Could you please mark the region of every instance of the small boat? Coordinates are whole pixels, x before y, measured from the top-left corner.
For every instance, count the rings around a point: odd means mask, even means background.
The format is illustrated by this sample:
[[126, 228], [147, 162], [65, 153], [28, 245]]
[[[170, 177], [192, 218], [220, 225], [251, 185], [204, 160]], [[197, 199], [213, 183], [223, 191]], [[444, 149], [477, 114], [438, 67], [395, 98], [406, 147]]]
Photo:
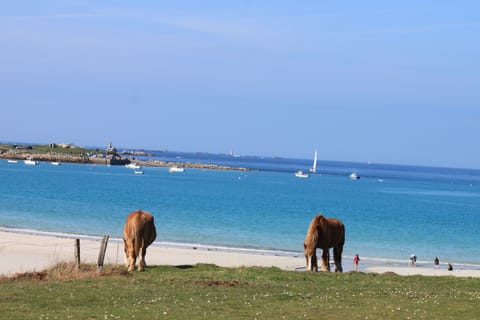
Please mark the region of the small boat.
[[295, 176], [299, 178], [309, 178], [309, 174], [305, 173], [304, 172], [300, 170], [300, 171], [295, 172]]
[[136, 169], [140, 169], [143, 168], [139, 165], [135, 163], [129, 163], [125, 165], [126, 168], [133, 169], [138, 170]]
[[135, 169], [134, 174], [141, 175], [145, 174], [144, 173], [144, 172], [140, 170], [136, 170]]
[[172, 167], [170, 167], [168, 171], [171, 173], [183, 173], [185, 169], [180, 167], [174, 166]]
[[317, 150], [315, 150], [314, 157], [313, 165], [310, 169], [310, 172], [315, 173], [316, 173], [317, 163]]
[[18, 160], [12, 160], [10, 159], [6, 161], [9, 163], [14, 164], [18, 163]]
[[31, 158], [26, 158], [28, 159], [24, 160], [24, 164], [27, 165], [38, 165], [39, 163], [39, 162], [34, 160]]
[[51, 162], [51, 165], [55, 166], [59, 166], [62, 164], [59, 162], [53, 161], [55, 162]]
[[355, 180], [360, 179], [360, 176], [355, 172], [353, 172], [350, 176], [349, 175], [350, 179]]

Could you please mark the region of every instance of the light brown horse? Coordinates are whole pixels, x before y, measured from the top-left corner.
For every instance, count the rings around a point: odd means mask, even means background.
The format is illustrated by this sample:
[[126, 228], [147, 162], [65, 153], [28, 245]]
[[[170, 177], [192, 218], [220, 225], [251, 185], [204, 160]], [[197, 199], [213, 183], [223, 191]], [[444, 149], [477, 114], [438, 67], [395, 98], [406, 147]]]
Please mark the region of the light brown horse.
[[138, 210], [130, 213], [127, 217], [125, 225], [123, 238], [124, 242], [124, 248], [126, 256], [126, 263], [129, 271], [134, 271], [137, 257], [139, 258], [138, 271], [143, 271], [146, 265], [145, 261], [146, 249], [156, 239], [156, 230], [153, 217], [150, 213]]
[[304, 251], [306, 259], [307, 270], [314, 271], [318, 271], [318, 266], [316, 253], [316, 249], [319, 248], [323, 250], [321, 271], [330, 271], [330, 267], [329, 262], [330, 258], [328, 249], [333, 247], [334, 256], [334, 260], [336, 267], [335, 272], [341, 272], [343, 271], [341, 262], [342, 258], [343, 247], [345, 242], [345, 228], [343, 223], [336, 219], [330, 218], [326, 218], [321, 214], [314, 217], [309, 226], [304, 243]]

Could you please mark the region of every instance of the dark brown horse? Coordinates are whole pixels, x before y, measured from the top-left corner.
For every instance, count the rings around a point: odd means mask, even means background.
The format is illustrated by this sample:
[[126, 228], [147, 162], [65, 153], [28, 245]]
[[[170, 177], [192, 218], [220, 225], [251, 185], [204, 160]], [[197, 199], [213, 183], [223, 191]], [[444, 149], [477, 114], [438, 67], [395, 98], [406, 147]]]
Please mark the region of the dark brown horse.
[[345, 228], [343, 223], [336, 219], [330, 218], [326, 218], [321, 214], [314, 217], [309, 226], [304, 243], [304, 251], [306, 259], [307, 270], [314, 271], [318, 271], [318, 266], [316, 253], [316, 249], [319, 248], [323, 250], [321, 271], [330, 271], [329, 258], [330, 260], [329, 249], [333, 247], [334, 260], [336, 267], [335, 272], [341, 272], [343, 271], [341, 262], [342, 258], [343, 247], [345, 242]]
[[128, 215], [124, 228], [124, 233], [123, 237], [128, 271], [134, 271], [137, 257], [139, 258], [138, 271], [143, 271], [146, 264], [145, 261], [146, 249], [156, 239], [156, 230], [153, 217], [150, 213], [139, 210], [132, 212]]

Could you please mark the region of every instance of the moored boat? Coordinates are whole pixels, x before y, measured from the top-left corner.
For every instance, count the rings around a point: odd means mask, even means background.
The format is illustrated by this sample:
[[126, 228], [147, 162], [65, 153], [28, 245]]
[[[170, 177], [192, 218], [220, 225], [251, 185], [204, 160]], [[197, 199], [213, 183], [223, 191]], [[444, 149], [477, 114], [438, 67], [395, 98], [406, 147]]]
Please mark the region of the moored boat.
[[135, 163], [129, 163], [125, 165], [126, 168], [133, 169], [137, 170], [142, 168], [141, 166]]
[[350, 179], [355, 180], [360, 179], [360, 176], [355, 172], [353, 172], [350, 176], [349, 175]]
[[184, 172], [185, 169], [181, 167], [173, 166], [174, 167], [169, 167], [169, 170], [167, 170], [171, 173], [180, 173]]
[[299, 178], [309, 178], [309, 174], [305, 173], [304, 172], [300, 170], [300, 171], [295, 172], [295, 176]]
[[24, 160], [24, 164], [27, 165], [38, 165], [39, 163], [39, 162], [32, 159], [32, 158], [28, 158]]

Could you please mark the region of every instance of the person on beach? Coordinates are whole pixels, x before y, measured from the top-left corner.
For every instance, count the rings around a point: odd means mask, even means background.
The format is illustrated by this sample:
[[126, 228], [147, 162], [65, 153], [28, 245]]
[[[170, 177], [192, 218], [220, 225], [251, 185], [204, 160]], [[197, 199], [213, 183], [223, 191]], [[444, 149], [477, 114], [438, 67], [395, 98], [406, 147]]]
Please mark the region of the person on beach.
[[417, 257], [415, 254], [411, 254], [413, 255], [410, 255], [410, 261], [409, 266], [411, 266], [416, 267], [416, 263]]
[[439, 260], [437, 256], [435, 256], [434, 263], [434, 268], [439, 268]]
[[359, 256], [357, 253], [353, 259], [354, 269], [354, 271], [358, 271], [358, 264], [360, 260]]
[[449, 261], [448, 263], [448, 271], [453, 271], [453, 267], [451, 263]]

